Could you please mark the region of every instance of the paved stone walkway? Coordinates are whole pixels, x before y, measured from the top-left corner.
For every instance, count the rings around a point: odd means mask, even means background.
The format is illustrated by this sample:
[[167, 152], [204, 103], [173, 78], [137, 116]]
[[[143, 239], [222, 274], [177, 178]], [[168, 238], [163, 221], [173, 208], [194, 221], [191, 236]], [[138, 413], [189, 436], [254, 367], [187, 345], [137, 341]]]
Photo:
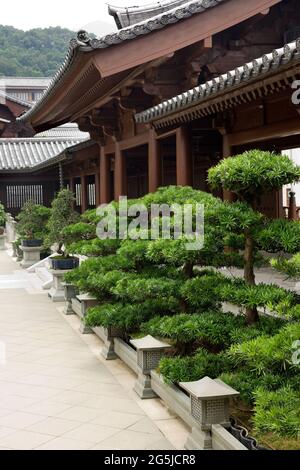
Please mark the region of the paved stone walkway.
[[135, 377], [120, 360], [105, 362], [99, 355], [101, 341], [93, 335], [81, 336], [78, 331], [79, 321], [75, 315], [67, 318], [61, 313], [62, 307], [50, 302], [46, 293], [38, 289], [38, 282], [26, 273], [18, 271], [18, 265], [4, 252], [0, 252], [0, 450], [11, 449], [50, 449], [55, 450], [70, 449], [106, 449], [117, 450], [144, 449], [155, 450], [182, 449], [188, 433], [186, 427], [165, 408], [159, 399], [141, 401], [132, 390]]

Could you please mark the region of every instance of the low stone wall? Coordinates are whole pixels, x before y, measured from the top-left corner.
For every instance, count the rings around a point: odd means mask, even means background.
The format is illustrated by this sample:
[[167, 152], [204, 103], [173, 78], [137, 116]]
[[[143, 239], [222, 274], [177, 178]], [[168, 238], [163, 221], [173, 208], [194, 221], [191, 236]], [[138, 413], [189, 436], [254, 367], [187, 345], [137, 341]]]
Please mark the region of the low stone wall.
[[114, 341], [114, 347], [116, 355], [135, 373], [137, 374], [138, 372], [137, 359], [137, 354], [135, 350], [126, 344], [123, 340], [119, 338], [115, 338]]
[[244, 446], [221, 425], [212, 425], [212, 444], [213, 450], [221, 451], [220, 450], [242, 451], [249, 450]]

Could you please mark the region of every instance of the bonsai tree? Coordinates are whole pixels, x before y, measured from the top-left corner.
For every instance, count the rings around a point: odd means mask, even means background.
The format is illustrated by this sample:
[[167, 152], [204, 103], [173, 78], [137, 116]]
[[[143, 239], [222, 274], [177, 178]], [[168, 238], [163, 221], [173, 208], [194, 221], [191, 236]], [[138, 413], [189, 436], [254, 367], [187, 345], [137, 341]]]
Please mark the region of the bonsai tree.
[[[247, 284], [251, 285], [255, 285], [254, 263], [255, 259], [255, 252], [257, 233], [263, 223], [263, 216], [257, 212], [261, 197], [264, 193], [268, 192], [281, 190], [284, 185], [298, 181], [300, 178], [300, 167], [294, 164], [288, 157], [269, 152], [258, 150], [251, 150], [237, 156], [225, 159], [209, 171], [208, 181], [213, 189], [223, 189], [234, 193], [238, 198], [239, 202], [232, 204], [232, 213], [230, 217], [227, 216], [228, 229], [244, 234], [244, 277]], [[257, 308], [247, 308], [247, 319], [250, 324], [257, 322], [259, 318]]]
[[28, 240], [44, 240], [47, 230], [46, 226], [50, 216], [50, 209], [44, 206], [36, 204], [31, 200], [25, 203], [17, 217], [18, 222], [17, 229], [19, 235], [21, 239]]
[[6, 215], [4, 210], [4, 206], [0, 203], [0, 235], [4, 233], [4, 229], [6, 221]]
[[63, 249], [65, 241], [64, 234], [64, 229], [70, 225], [75, 223], [79, 220], [79, 216], [77, 212], [73, 209], [74, 197], [73, 193], [67, 189], [63, 189], [58, 193], [56, 197], [52, 202], [51, 213], [47, 226], [49, 232], [47, 238], [47, 242], [50, 246], [54, 244], [58, 244], [57, 250], [58, 254], [62, 257], [68, 258], [68, 253]]

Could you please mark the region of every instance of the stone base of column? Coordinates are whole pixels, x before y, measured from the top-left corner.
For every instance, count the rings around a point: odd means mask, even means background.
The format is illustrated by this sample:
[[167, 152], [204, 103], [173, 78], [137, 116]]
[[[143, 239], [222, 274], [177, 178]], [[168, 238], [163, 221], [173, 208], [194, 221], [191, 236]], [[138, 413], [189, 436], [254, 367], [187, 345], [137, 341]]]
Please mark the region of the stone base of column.
[[138, 395], [141, 399], [146, 399], [157, 398], [157, 397], [156, 393], [152, 390], [151, 385], [151, 378], [149, 375], [145, 375], [140, 372], [139, 372], [137, 381], [134, 387], [134, 390]]
[[6, 235], [4, 234], [2, 235], [0, 235], [0, 251], [2, 251], [6, 250]]
[[64, 315], [70, 316], [68, 315], [74, 315], [75, 313], [72, 308], [72, 304], [71, 300], [69, 300], [65, 302], [65, 306], [63, 311]]
[[90, 327], [86, 326], [84, 322], [82, 320], [79, 328], [80, 333], [85, 335], [86, 334], [93, 334], [93, 332]]
[[212, 440], [211, 433], [207, 431], [203, 431], [199, 428], [195, 427], [192, 428], [192, 433], [188, 436], [187, 441], [185, 445], [185, 449], [188, 450], [194, 451], [195, 450], [212, 450]]
[[64, 275], [71, 271], [69, 270], [52, 270], [54, 269], [50, 270], [50, 271], [53, 276], [53, 284], [48, 294], [49, 298], [54, 302], [64, 302], [65, 300]]
[[117, 356], [114, 350], [114, 340], [112, 339], [107, 339], [101, 351], [101, 356], [104, 357], [105, 360], [113, 360], [117, 359]]
[[23, 254], [23, 258], [20, 265], [22, 268], [26, 269], [32, 266], [40, 261], [40, 255], [42, 247], [27, 247], [21, 246], [20, 249], [22, 250]]

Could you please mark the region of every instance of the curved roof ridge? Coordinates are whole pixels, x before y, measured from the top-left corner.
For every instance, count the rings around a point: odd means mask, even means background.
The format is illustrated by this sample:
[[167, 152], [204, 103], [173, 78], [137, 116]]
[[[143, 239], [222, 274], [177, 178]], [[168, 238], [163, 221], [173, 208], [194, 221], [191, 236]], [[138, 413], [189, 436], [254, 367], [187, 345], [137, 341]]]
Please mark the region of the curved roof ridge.
[[109, 15], [113, 16], [119, 30], [125, 27], [131, 26], [142, 21], [153, 17], [177, 7], [184, 4], [184, 3], [188, 3], [188, 0], [161, 0], [143, 5], [137, 5], [125, 7], [121, 7], [113, 5], [108, 4], [108, 11]]
[[296, 40], [282, 47], [242, 65], [196, 87], [169, 99], [155, 106], [135, 115], [135, 119], [137, 123], [147, 123], [155, 121], [171, 115], [177, 111], [183, 110], [192, 106], [197, 105], [208, 100], [219, 93], [228, 91], [261, 75], [265, 75], [273, 70], [278, 70], [281, 66], [289, 63], [296, 59], [300, 60], [300, 37]]
[[185, 2], [182, 6], [143, 21], [134, 25], [96, 39], [91, 39], [86, 31], [79, 31], [76, 38], [71, 39], [68, 52], [64, 61], [52, 80], [49, 86], [39, 101], [27, 112], [18, 118], [19, 121], [28, 121], [33, 114], [40, 108], [56, 88], [59, 82], [68, 71], [74, 62], [79, 51], [85, 52], [89, 52], [93, 50], [107, 48], [120, 43], [138, 38], [143, 35], [147, 35], [157, 30], [162, 29], [170, 25], [186, 19], [194, 15], [203, 12], [229, 0], [190, 0]]

